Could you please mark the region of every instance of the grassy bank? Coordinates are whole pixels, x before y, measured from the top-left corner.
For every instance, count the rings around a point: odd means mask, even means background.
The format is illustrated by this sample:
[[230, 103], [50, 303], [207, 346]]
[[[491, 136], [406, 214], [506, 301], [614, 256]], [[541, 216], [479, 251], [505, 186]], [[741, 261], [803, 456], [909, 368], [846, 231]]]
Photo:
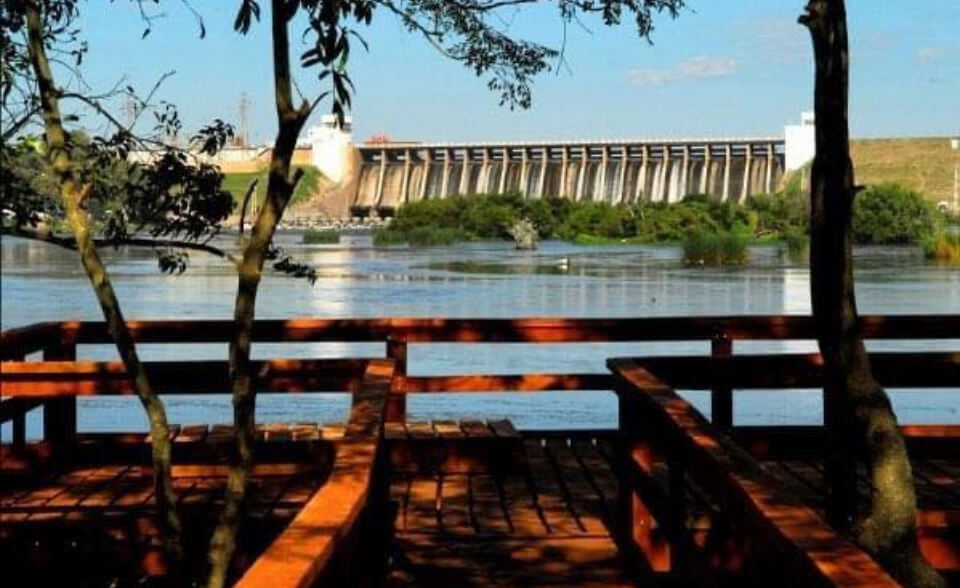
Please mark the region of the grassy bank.
[[[258, 206], [262, 203], [266, 193], [268, 175], [268, 171], [265, 167], [255, 172], [225, 173], [222, 187], [232, 194], [237, 204], [237, 213], [250, 184], [254, 178], [259, 179], [255, 195]], [[310, 166], [295, 166], [299, 169], [304, 169], [304, 174], [297, 185], [291, 200], [291, 205], [307, 201], [311, 196], [317, 192], [322, 175], [317, 168]]]
[[868, 186], [883, 184], [897, 184], [923, 195], [930, 201], [952, 200], [954, 157], [948, 138], [903, 138], [899, 139], [878, 139], [856, 140], [851, 143], [851, 155], [855, 166], [857, 183]]

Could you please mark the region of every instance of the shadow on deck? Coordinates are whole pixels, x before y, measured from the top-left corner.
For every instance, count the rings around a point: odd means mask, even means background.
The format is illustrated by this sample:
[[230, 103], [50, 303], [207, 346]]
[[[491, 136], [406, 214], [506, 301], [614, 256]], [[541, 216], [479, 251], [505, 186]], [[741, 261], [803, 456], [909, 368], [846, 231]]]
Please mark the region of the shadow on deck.
[[[610, 460], [613, 451], [609, 435], [510, 435], [509, 422], [496, 425], [509, 427], [506, 437], [476, 441], [464, 438], [425, 440], [411, 453], [472, 452], [500, 444], [485, 463], [455, 461], [433, 473], [393, 470], [390, 475], [390, 501], [394, 519], [388, 584], [394, 586], [586, 585], [607, 586], [631, 586], [634, 576], [627, 571], [609, 531], [615, 516], [617, 483]], [[408, 430], [415, 432], [428, 424], [408, 424]], [[434, 425], [439, 435], [450, 425]]]

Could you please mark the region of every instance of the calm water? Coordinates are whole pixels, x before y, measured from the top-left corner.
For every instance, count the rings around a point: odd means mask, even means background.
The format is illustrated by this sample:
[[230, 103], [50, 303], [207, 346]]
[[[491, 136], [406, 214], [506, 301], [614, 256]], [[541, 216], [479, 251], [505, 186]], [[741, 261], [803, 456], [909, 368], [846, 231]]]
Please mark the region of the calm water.
[[[538, 252], [515, 252], [508, 243], [475, 243], [443, 248], [373, 249], [367, 237], [345, 237], [340, 246], [302, 246], [298, 234], [285, 234], [280, 240], [290, 253], [319, 269], [317, 284], [273, 275], [265, 278], [258, 297], [257, 318], [411, 316], [476, 317], [558, 316], [563, 317], [628, 317], [691, 315], [809, 313], [809, 275], [805, 266], [785, 260], [775, 247], [755, 247], [749, 267], [724, 269], [684, 268], [678, 248], [653, 246], [584, 247], [558, 242], [544, 242]], [[197, 253], [187, 274], [162, 276], [150, 251], [119, 251], [105, 254], [128, 319], [168, 319], [231, 318], [236, 281], [230, 268]], [[103, 318], [73, 252], [5, 237], [2, 242], [2, 328], [49, 320]], [[409, 371], [414, 375], [469, 373], [568, 372], [604, 372], [604, 360], [611, 356], [708, 352], [706, 344], [474, 345], [411, 346]], [[858, 304], [863, 313], [960, 313], [960, 269], [927, 263], [916, 248], [865, 248], [856, 253]], [[412, 396], [407, 405], [412, 419], [509, 417], [525, 428], [612, 427], [616, 422], [616, 404], [610, 392]], [[820, 402], [816, 391], [749, 391], [736, 396], [735, 417], [738, 423], [819, 423]], [[347, 400], [342, 394], [261, 395], [257, 417], [264, 421], [342, 421], [346, 416]], [[960, 394], [934, 390], [895, 392], [891, 393], [902, 422], [960, 422]], [[124, 430], [147, 428], [134, 398], [81, 399], [79, 415], [81, 430]], [[257, 357], [309, 357], [382, 356], [383, 345], [357, 344], [261, 345], [254, 348]], [[166, 399], [172, 422], [229, 422], [229, 397], [177, 397]], [[141, 346], [145, 359], [226, 359], [226, 345]], [[808, 342], [738, 343], [737, 352], [809, 351], [815, 348]], [[960, 340], [887, 344], [883, 349], [960, 349]], [[112, 359], [117, 356], [109, 346], [86, 346], [79, 349], [81, 359]], [[705, 393], [690, 392], [688, 397], [703, 410], [707, 410]], [[39, 415], [31, 415], [29, 433], [39, 433]], [[557, 261], [569, 257], [569, 269], [561, 270]]]

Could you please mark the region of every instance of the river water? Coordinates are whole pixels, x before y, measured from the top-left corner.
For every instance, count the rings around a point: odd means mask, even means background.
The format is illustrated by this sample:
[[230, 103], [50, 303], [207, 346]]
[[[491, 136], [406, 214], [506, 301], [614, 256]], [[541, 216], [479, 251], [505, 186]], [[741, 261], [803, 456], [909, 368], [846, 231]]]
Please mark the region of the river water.
[[[373, 248], [366, 236], [345, 236], [338, 246], [301, 246], [299, 233], [289, 232], [278, 238], [289, 253], [319, 270], [316, 284], [272, 274], [265, 278], [258, 297], [257, 318], [410, 316], [417, 317], [624, 317], [809, 313], [809, 274], [805, 265], [785, 258], [775, 246], [753, 247], [749, 265], [739, 268], [687, 268], [680, 261], [680, 248], [667, 246], [578, 246], [562, 242], [544, 242], [537, 252], [516, 252], [509, 243], [487, 242], [432, 248]], [[230, 319], [237, 282], [231, 269], [215, 259], [194, 253], [189, 271], [179, 276], [161, 275], [150, 251], [112, 251], [104, 253], [128, 319]], [[708, 353], [706, 343], [549, 345], [437, 344], [410, 347], [410, 375], [542, 372], [604, 372], [604, 360], [610, 356]], [[4, 329], [40, 321], [72, 319], [101, 320], [99, 309], [73, 252], [6, 237], [2, 241], [2, 325]], [[927, 262], [917, 248], [860, 248], [855, 253], [858, 305], [862, 313], [960, 313], [960, 269]], [[411, 396], [408, 402], [409, 419], [511, 418], [519, 428], [614, 427], [617, 409], [612, 392], [571, 392]], [[811, 424], [820, 422], [820, 400], [817, 391], [739, 391], [735, 401], [735, 423]], [[344, 394], [260, 395], [257, 419], [267, 422], [337, 422], [346, 418], [348, 401]], [[960, 382], [955, 390], [890, 391], [901, 421], [913, 423], [960, 423]], [[146, 422], [134, 397], [80, 398], [79, 428], [88, 431], [145, 430]], [[383, 355], [382, 344], [259, 344], [253, 349], [256, 357], [354, 357]], [[230, 422], [230, 404], [228, 396], [176, 396], [166, 398], [172, 423]], [[144, 359], [226, 359], [226, 345], [141, 345]], [[737, 343], [736, 352], [814, 351], [812, 342]], [[935, 342], [902, 342], [871, 346], [877, 350], [931, 349], [960, 350], [959, 339]], [[82, 346], [80, 359], [116, 359], [110, 346]], [[687, 396], [704, 412], [710, 411], [706, 393], [688, 392]], [[28, 436], [40, 434], [40, 414], [28, 416]]]

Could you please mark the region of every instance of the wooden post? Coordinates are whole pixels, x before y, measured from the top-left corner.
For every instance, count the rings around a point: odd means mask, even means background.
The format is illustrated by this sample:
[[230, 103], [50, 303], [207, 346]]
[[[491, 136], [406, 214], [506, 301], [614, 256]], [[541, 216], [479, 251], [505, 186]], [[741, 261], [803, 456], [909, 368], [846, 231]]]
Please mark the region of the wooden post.
[[21, 412], [13, 417], [12, 422], [12, 443], [14, 448], [19, 450], [25, 448], [26, 428], [26, 412]]
[[[44, 404], [44, 438], [57, 448], [70, 444], [75, 440], [77, 431], [76, 412], [76, 397], [60, 397], [48, 400]], [[49, 343], [43, 350], [43, 361], [76, 361], [76, 351], [75, 332], [67, 329], [61, 329], [58, 339]]]
[[[12, 436], [12, 444], [15, 449], [22, 449], [25, 447], [26, 431], [26, 411], [22, 411], [14, 415], [11, 422]], [[21, 355], [5, 359], [9, 361], [24, 361], [25, 356]]]
[[652, 473], [656, 457], [652, 446], [641, 437], [644, 433], [637, 420], [639, 409], [635, 400], [630, 398], [630, 392], [618, 391], [619, 407], [619, 430], [616, 460], [620, 481], [619, 485], [617, 511], [617, 541], [622, 549], [642, 557], [653, 572], [667, 572], [671, 570], [671, 549], [652, 514], [635, 489], [632, 472], [638, 467], [647, 475]]
[[393, 379], [391, 383], [391, 388], [387, 403], [385, 418], [387, 422], [404, 422], [406, 418], [406, 405], [405, 382], [407, 374], [407, 342], [405, 336], [392, 334], [387, 338], [386, 349], [387, 357], [395, 362]]
[[[728, 384], [715, 384], [711, 391], [711, 419], [713, 424], [723, 430], [729, 430], [733, 424], [733, 405], [732, 390]], [[723, 358], [732, 356], [733, 348], [732, 340], [722, 331], [717, 331], [711, 341], [711, 358]]]

